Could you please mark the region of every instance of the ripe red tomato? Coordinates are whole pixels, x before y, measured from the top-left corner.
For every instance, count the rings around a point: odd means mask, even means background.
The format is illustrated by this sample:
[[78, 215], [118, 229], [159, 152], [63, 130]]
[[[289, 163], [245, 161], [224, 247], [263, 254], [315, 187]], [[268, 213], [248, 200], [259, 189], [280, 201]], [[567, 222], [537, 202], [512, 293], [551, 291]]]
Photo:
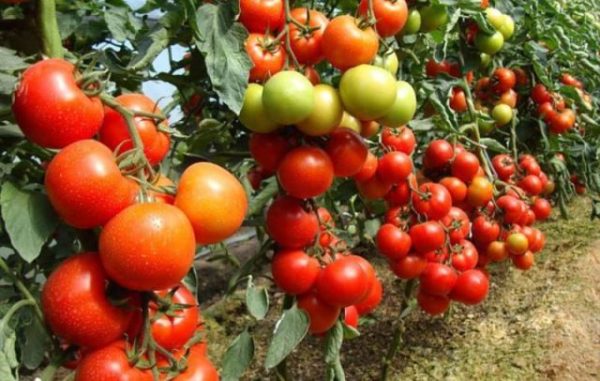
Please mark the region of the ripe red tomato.
[[457, 154], [451, 166], [451, 172], [453, 176], [461, 180], [466, 183], [470, 183], [477, 174], [480, 168], [479, 160], [476, 155], [470, 152], [467, 151]]
[[440, 263], [433, 262], [428, 264], [420, 276], [420, 289], [424, 292], [430, 295], [446, 296], [452, 291], [457, 279], [457, 274], [455, 270], [448, 266]]
[[287, 294], [296, 295], [305, 293], [311, 290], [316, 281], [321, 269], [320, 265], [317, 259], [308, 255], [307, 253], [301, 250], [283, 250], [276, 253], [272, 259], [271, 268], [272, 273], [275, 284]]
[[466, 98], [464, 91], [460, 88], [453, 88], [449, 103], [450, 107], [455, 111], [459, 113], [467, 112], [468, 106]]
[[532, 175], [527, 175], [518, 182], [518, 186], [522, 188], [526, 192], [530, 195], [538, 195], [542, 192], [543, 188], [542, 182], [538, 176]]
[[484, 216], [478, 216], [473, 220], [472, 225], [472, 235], [475, 242], [479, 245], [484, 246], [494, 241], [499, 237], [500, 233], [500, 226], [494, 221]]
[[302, 199], [316, 197], [326, 192], [333, 182], [334, 174], [334, 167], [330, 158], [326, 152], [320, 148], [309, 146], [301, 146], [288, 152], [281, 162], [278, 169], [277, 174], [280, 184], [285, 191], [292, 196]]
[[[408, 8], [405, 0], [374, 0], [372, 4], [373, 8], [374, 17], [376, 21], [375, 28], [378, 34], [382, 37], [387, 37], [394, 36], [402, 30], [408, 19]], [[359, 14], [367, 17], [369, 10], [369, 0], [361, 0], [358, 10]]]
[[535, 103], [540, 104], [542, 104], [546, 102], [552, 102], [552, 97], [544, 85], [540, 84], [536, 84], [533, 88], [531, 92], [531, 97]]
[[[135, 116], [135, 122], [136, 128], [141, 138], [144, 148], [144, 153], [151, 165], [156, 165], [165, 157], [169, 150], [170, 142], [169, 134], [159, 131], [159, 127], [154, 119], [142, 116]], [[126, 122], [122, 115], [117, 111], [107, 107], [105, 110], [104, 120], [99, 135], [99, 140], [114, 151], [124, 152], [133, 149], [133, 143], [129, 134]], [[154, 101], [142, 94], [123, 94], [115, 99], [121, 105], [131, 110], [149, 113], [160, 114], [161, 112]], [[167, 127], [167, 122], [165, 121], [161, 124], [163, 128]]]
[[445, 313], [448, 309], [450, 304], [450, 299], [445, 296], [430, 295], [420, 290], [417, 295], [417, 301], [421, 309], [428, 314], [433, 316], [438, 315]]
[[378, 278], [374, 278], [371, 288], [366, 298], [360, 302], [355, 304], [358, 314], [361, 316], [368, 314], [375, 310], [382, 300], [383, 294], [383, 288], [381, 282]]
[[496, 93], [500, 94], [504, 93], [513, 88], [516, 84], [516, 77], [515, 73], [511, 70], [507, 68], [499, 68], [494, 71], [492, 78], [492, 88]]
[[306, 312], [310, 319], [309, 333], [313, 334], [321, 334], [327, 331], [335, 325], [340, 313], [340, 308], [325, 303], [319, 299], [315, 293], [311, 292], [298, 297], [297, 302], [298, 307]]
[[394, 151], [385, 154], [380, 158], [377, 169], [377, 173], [380, 178], [385, 181], [394, 184], [399, 184], [406, 181], [408, 177], [413, 171], [413, 165], [412, 161], [408, 155], [402, 152]]
[[517, 268], [522, 270], [526, 270], [530, 269], [533, 265], [535, 260], [534, 255], [531, 251], [527, 251], [525, 254], [511, 257], [513, 263]]
[[542, 221], [548, 219], [552, 212], [552, 207], [549, 201], [543, 198], [538, 198], [534, 203], [532, 206], [532, 209], [535, 214], [536, 219]]
[[427, 253], [439, 249], [444, 245], [446, 236], [444, 229], [438, 222], [429, 221], [423, 223], [414, 225], [410, 228], [409, 233], [412, 241], [413, 247], [418, 253]]
[[185, 213], [192, 225], [195, 233], [196, 243], [201, 244], [213, 244], [222, 241], [235, 233], [243, 223], [248, 207], [248, 200], [244, 188], [238, 179], [224, 168], [212, 163], [203, 162], [191, 165], [184, 171], [180, 178], [174, 205]]
[[359, 261], [353, 256], [342, 256], [325, 267], [321, 272], [317, 280], [315, 289], [319, 298], [326, 303], [333, 306], [343, 307], [353, 305], [360, 302], [365, 299], [369, 292], [371, 286], [369, 276]]
[[525, 204], [520, 200], [512, 196], [506, 195], [497, 199], [496, 203], [498, 207], [502, 210], [504, 218], [504, 222], [510, 224], [517, 223], [522, 216], [525, 211]]
[[539, 176], [541, 173], [541, 168], [539, 164], [535, 158], [531, 156], [527, 155], [528, 156], [524, 156], [520, 159], [520, 163], [521, 169], [523, 169], [527, 174], [528, 175]]
[[315, 213], [311, 211], [307, 211], [304, 207], [301, 200], [288, 196], [281, 196], [274, 201], [267, 211], [266, 222], [267, 230], [272, 239], [284, 248], [301, 248], [309, 245], [313, 243], [319, 230], [318, 221]]
[[153, 381], [151, 370], [138, 368], [131, 364], [127, 354], [128, 344], [124, 341], [116, 341], [114, 343], [85, 355], [78, 366], [75, 377], [75, 381], [95, 381], [99, 380], [114, 381]]
[[368, 180], [376, 174], [378, 165], [378, 158], [369, 151], [368, 151], [366, 159], [364, 163], [358, 173], [356, 173], [353, 177], [354, 180], [359, 182]]
[[239, 4], [240, 10], [239, 21], [252, 33], [266, 33], [267, 31], [274, 32], [283, 27], [285, 21], [284, 16], [284, 5], [282, 0], [241, 0]]
[[371, 63], [376, 55], [379, 47], [379, 43], [377, 34], [370, 26], [362, 29], [359, 26], [361, 22], [357, 19], [349, 15], [341, 15], [332, 19], [325, 30], [322, 41], [322, 49], [327, 60], [336, 68], [341, 70], [345, 70], [358, 65]]
[[536, 253], [540, 251], [544, 248], [546, 241], [545, 235], [540, 230], [536, 228], [532, 228], [533, 232], [531, 233], [532, 239], [528, 238], [529, 244], [529, 249], [534, 253]]
[[410, 187], [408, 181], [407, 182], [403, 182], [399, 184], [394, 185], [390, 191], [385, 195], [385, 199], [390, 207], [395, 207], [404, 206], [408, 204], [410, 200], [411, 194]]
[[124, 334], [133, 316], [133, 310], [117, 307], [110, 302], [106, 293], [106, 284], [108, 280], [97, 253], [83, 253], [71, 257], [60, 264], [52, 273], [43, 287], [41, 298], [42, 307], [46, 323], [55, 334], [70, 344], [93, 348], [101, 347], [121, 338]]
[[563, 73], [560, 79], [562, 83], [568, 86], [572, 86], [581, 89], [583, 89], [583, 85], [581, 81], [577, 80], [575, 77], [568, 73]]
[[514, 90], [510, 89], [509, 90], [501, 94], [501, 95], [496, 103], [496, 105], [500, 104], [504, 104], [509, 106], [511, 108], [516, 108], [517, 106], [518, 99], [518, 95]]
[[467, 195], [467, 187], [464, 182], [459, 179], [455, 177], [444, 177], [439, 183], [445, 187], [449, 192], [451, 196], [453, 204], [459, 203], [465, 200]]
[[420, 276], [424, 270], [427, 265], [428, 261], [423, 257], [419, 255], [414, 255], [412, 254], [398, 260], [390, 263], [391, 268], [395, 275], [402, 279], [414, 279]]
[[492, 164], [499, 178], [504, 181], [508, 180], [513, 176], [516, 171], [516, 166], [512, 157], [506, 154], [501, 154], [494, 156], [492, 160]]
[[[463, 239], [458, 244], [458, 250], [453, 252], [451, 262], [453, 268], [460, 272], [463, 272], [475, 268], [478, 262], [479, 258], [479, 254], [476, 248], [470, 241]], [[456, 245], [453, 249], [457, 249]]]
[[245, 42], [245, 50], [253, 64], [249, 74], [249, 82], [263, 82], [276, 73], [283, 69], [286, 59], [286, 55], [284, 50], [279, 41], [275, 40], [271, 35], [265, 35], [258, 33], [250, 33]]
[[394, 151], [398, 151], [403, 152], [408, 155], [412, 154], [416, 146], [416, 140], [413, 132], [410, 128], [406, 127], [402, 127], [398, 129], [393, 129], [386, 126], [383, 130], [381, 135], [382, 143], [385, 147]]
[[550, 132], [557, 134], [561, 134], [566, 132], [573, 127], [576, 121], [576, 116], [575, 112], [571, 109], [566, 109], [562, 111], [563, 112], [552, 114], [548, 121], [550, 128]]
[[442, 225], [447, 229], [451, 244], [452, 243], [458, 243], [463, 240], [469, 235], [470, 231], [470, 222], [469, 218], [465, 212], [461, 209], [456, 207], [452, 207], [448, 213], [441, 221]]
[[392, 189], [392, 184], [391, 184], [380, 179], [380, 177], [376, 175], [365, 181], [356, 182], [357, 189], [362, 197], [369, 200], [374, 200], [383, 198]]
[[80, 140], [92, 138], [98, 131], [102, 123], [104, 113], [101, 101], [96, 97], [91, 98], [84, 94], [77, 84], [78, 74], [74, 65], [62, 59], [47, 59], [31, 65], [23, 74], [14, 94], [12, 110], [18, 125], [28, 139], [42, 147], [51, 148], [61, 148]]
[[110, 150], [102, 144], [93, 140], [82, 140], [69, 145], [59, 152], [50, 162], [46, 170], [45, 187], [52, 205], [62, 219], [68, 224], [81, 229], [87, 229], [103, 225], [119, 212], [134, 203], [139, 188], [136, 183], [123, 177]]
[[381, 226], [376, 237], [376, 243], [378, 251], [390, 260], [397, 261], [405, 257], [411, 248], [411, 244], [412, 244], [410, 235], [394, 225], [388, 223]]
[[322, 13], [316, 10], [305, 8], [296, 8], [291, 11], [291, 17], [300, 24], [305, 26], [307, 29], [303, 30], [293, 23], [289, 23], [290, 37], [290, 46], [300, 64], [313, 65], [317, 64], [323, 60], [324, 56], [321, 44], [324, 32], [329, 22], [328, 18]]
[[452, 198], [448, 190], [442, 185], [435, 183], [424, 183], [419, 188], [419, 192], [413, 192], [412, 199], [413, 206], [416, 212], [425, 216], [430, 220], [437, 220], [446, 216], [452, 207]]
[[352, 130], [345, 128], [338, 128], [330, 134], [330, 138], [325, 149], [333, 164], [334, 174], [339, 177], [348, 177], [356, 175], [361, 169], [367, 160], [368, 152], [367, 146], [361, 136]]
[[178, 284], [190, 269], [194, 258], [196, 245], [193, 227], [183, 212], [171, 205], [160, 203], [144, 203], [133, 205], [125, 209], [106, 224], [100, 235], [99, 242], [99, 250], [102, 263], [109, 277], [120, 285], [133, 290], [148, 291], [170, 288]]
[[429, 59], [426, 63], [426, 75], [430, 77], [435, 77], [439, 75], [444, 73], [450, 75], [451, 71], [451, 64], [448, 60], [443, 60], [439, 62], [433, 59]]
[[487, 296], [489, 288], [489, 279], [481, 270], [471, 269], [460, 274], [457, 279], [454, 287], [450, 296], [451, 299], [469, 305], [473, 305], [481, 303]]
[[259, 165], [269, 172], [274, 172], [278, 169], [279, 165], [283, 158], [290, 149], [289, 140], [282, 135], [277, 133], [259, 134], [261, 133], [253, 133], [250, 138], [249, 145], [251, 155]]
[[186, 367], [185, 371], [173, 378], [173, 381], [219, 381], [219, 376], [218, 371], [206, 355], [205, 345], [202, 343], [192, 347], [187, 357]]
[[474, 207], [480, 207], [487, 204], [493, 197], [493, 185], [487, 178], [482, 176], [478, 176], [473, 179], [467, 190], [467, 200], [470, 205]]
[[454, 149], [450, 143], [445, 140], [435, 140], [430, 143], [425, 152], [424, 161], [424, 166], [429, 169], [439, 169], [444, 167], [450, 164], [450, 162], [454, 157]]
[[359, 314], [357, 308], [354, 306], [349, 306], [344, 308], [344, 323], [348, 326], [355, 328], [355, 329], [358, 328], [359, 320]]

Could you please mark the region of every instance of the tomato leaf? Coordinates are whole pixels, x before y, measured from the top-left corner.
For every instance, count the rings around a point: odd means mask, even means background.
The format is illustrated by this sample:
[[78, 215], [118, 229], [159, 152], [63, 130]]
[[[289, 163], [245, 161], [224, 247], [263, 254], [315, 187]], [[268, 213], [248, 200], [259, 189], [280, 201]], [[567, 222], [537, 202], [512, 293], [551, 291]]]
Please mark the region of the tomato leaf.
[[0, 379], [4, 381], [11, 381], [15, 380], [12, 369], [17, 367], [19, 364], [16, 357], [15, 345], [16, 341], [16, 333], [3, 318], [2, 324], [0, 324]]
[[236, 337], [227, 350], [223, 358], [221, 365], [221, 375], [222, 381], [234, 381], [239, 379], [251, 362], [254, 356], [254, 341], [252, 336], [246, 330]]
[[135, 33], [140, 30], [142, 26], [140, 21], [134, 16], [129, 7], [121, 7], [109, 6], [104, 13], [104, 19], [108, 28], [115, 40], [122, 42], [128, 39], [132, 39], [135, 37]]
[[506, 153], [510, 151], [509, 150], [496, 140], [491, 138], [481, 138], [480, 141], [481, 144], [487, 147], [490, 151], [502, 153]]
[[266, 315], [268, 311], [269, 307], [269, 298], [267, 290], [263, 287], [259, 287], [255, 286], [252, 280], [252, 277], [249, 277], [248, 284], [246, 292], [246, 302], [247, 308], [249, 312], [252, 316], [258, 320], [262, 320]]
[[50, 339], [47, 332], [41, 324], [39, 319], [38, 319], [31, 315], [30, 324], [22, 329], [23, 334], [24, 332], [23, 338], [20, 342], [21, 354], [20, 359], [22, 364], [29, 369], [33, 370], [39, 367], [44, 359], [44, 356], [50, 343]]
[[56, 227], [58, 223], [58, 219], [46, 196], [40, 193], [19, 190], [13, 183], [7, 182], [2, 187], [0, 198], [1, 215], [12, 244], [18, 253], [25, 261], [30, 262], [37, 258], [40, 253], [42, 247]]
[[169, 41], [169, 34], [166, 28], [158, 28], [145, 35], [144, 35], [137, 45], [138, 49], [138, 53], [134, 56], [128, 65], [128, 69], [133, 70], [139, 70], [146, 67], [152, 63], [164, 49], [168, 47]]
[[286, 310], [276, 324], [272, 339], [268, 349], [265, 361], [265, 367], [267, 370], [275, 367], [289, 355], [303, 339], [308, 331], [310, 321], [308, 316], [304, 311], [299, 309], [294, 304], [290, 309]]
[[340, 353], [341, 347], [343, 342], [344, 332], [343, 325], [339, 319], [334, 326], [328, 331], [325, 343], [325, 360], [327, 364], [332, 365], [338, 360]]

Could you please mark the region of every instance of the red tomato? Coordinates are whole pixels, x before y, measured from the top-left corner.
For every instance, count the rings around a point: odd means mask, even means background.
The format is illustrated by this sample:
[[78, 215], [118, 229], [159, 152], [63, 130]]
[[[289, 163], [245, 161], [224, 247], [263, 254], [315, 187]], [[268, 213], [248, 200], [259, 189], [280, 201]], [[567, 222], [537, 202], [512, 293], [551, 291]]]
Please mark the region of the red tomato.
[[284, 7], [283, 0], [240, 0], [240, 10], [239, 21], [252, 33], [265, 33], [268, 31], [273, 32], [278, 30], [284, 26]]
[[304, 76], [307, 77], [312, 84], [315, 85], [319, 84], [321, 81], [319, 73], [313, 66], [306, 66], [304, 69]]
[[91, 98], [85, 95], [77, 83], [78, 74], [74, 65], [62, 59], [47, 59], [31, 65], [22, 75], [13, 97], [12, 111], [20, 128], [28, 139], [37, 144], [47, 148], [61, 148], [80, 140], [92, 138], [98, 131], [102, 123], [104, 113], [101, 101], [96, 97]]
[[550, 132], [557, 134], [561, 134], [566, 132], [573, 127], [576, 121], [576, 116], [575, 112], [571, 109], [565, 109], [563, 112], [552, 114], [548, 122], [550, 127]]
[[139, 188], [136, 183], [123, 177], [110, 150], [100, 143], [93, 140], [82, 140], [65, 147], [50, 162], [46, 170], [45, 187], [52, 205], [56, 210], [59, 216], [68, 224], [81, 229], [87, 229], [103, 225], [123, 209], [134, 203]]
[[390, 266], [392, 270], [399, 278], [404, 279], [414, 279], [420, 276], [424, 270], [428, 263], [426, 259], [419, 255], [415, 255], [411, 254], [397, 261], [391, 262]]
[[[408, 18], [408, 8], [405, 0], [373, 0], [372, 4], [373, 10], [373, 15], [376, 21], [375, 28], [378, 34], [382, 37], [390, 37], [395, 35], [401, 31], [406, 23]], [[361, 0], [358, 10], [359, 14], [367, 17], [369, 10], [369, 0]]]
[[517, 223], [522, 216], [525, 211], [525, 204], [520, 200], [512, 196], [505, 195], [500, 197], [496, 202], [496, 203], [500, 210], [502, 210], [504, 218], [504, 222], [510, 224]]
[[257, 133], [253, 133], [250, 138], [249, 142], [250, 152], [255, 161], [268, 172], [275, 172], [278, 168], [280, 163], [290, 149], [289, 140], [282, 135], [277, 133], [261, 134]]
[[549, 201], [543, 198], [538, 198], [534, 203], [532, 206], [532, 209], [535, 214], [536, 219], [542, 221], [548, 219], [552, 212], [552, 207]]
[[531, 156], [524, 156], [520, 161], [520, 165], [521, 167], [528, 175], [539, 176], [541, 172], [541, 168], [536, 159]]
[[75, 376], [75, 381], [153, 381], [151, 370], [138, 368], [131, 364], [127, 354], [128, 344], [124, 341], [118, 341], [88, 354], [82, 359], [77, 369]]
[[509, 180], [513, 176], [516, 171], [516, 166], [512, 157], [506, 154], [500, 154], [495, 156], [492, 160], [492, 164], [499, 178], [504, 181]]
[[250, 33], [245, 42], [245, 49], [253, 64], [249, 74], [249, 82], [263, 82], [275, 74], [283, 69], [286, 59], [286, 55], [284, 50], [279, 41], [275, 40], [271, 35], [265, 35], [258, 33]]
[[470, 221], [468, 216], [463, 210], [456, 207], [452, 207], [448, 213], [440, 222], [446, 227], [451, 243], [458, 243], [463, 240], [469, 235], [470, 231]]
[[122, 286], [134, 290], [146, 291], [170, 288], [178, 284], [191, 268], [194, 258], [196, 245], [193, 227], [183, 212], [171, 205], [160, 203], [144, 203], [130, 206], [109, 221], [101, 232], [99, 240], [99, 250], [102, 263], [109, 277]]
[[419, 188], [419, 192], [413, 192], [412, 199], [413, 206], [416, 212], [425, 216], [430, 220], [437, 220], [442, 218], [448, 214], [452, 206], [452, 198], [448, 190], [442, 185], [435, 183], [424, 183]]
[[424, 163], [424, 167], [431, 169], [439, 169], [444, 167], [450, 164], [450, 162], [454, 157], [454, 149], [450, 143], [445, 140], [435, 140], [430, 143], [425, 152]]
[[382, 132], [381, 139], [382, 139], [382, 143], [385, 147], [394, 151], [398, 151], [403, 152], [408, 155], [412, 154], [415, 148], [416, 144], [416, 140], [413, 132], [410, 128], [406, 127], [402, 127], [399, 129], [394, 129], [387, 127], [385, 127]]
[[529, 243], [529, 249], [534, 253], [536, 253], [540, 251], [544, 248], [546, 241], [545, 235], [538, 229], [536, 228], [532, 228], [533, 231], [531, 240], [528, 239]]
[[266, 221], [267, 230], [272, 239], [284, 248], [301, 248], [309, 245], [313, 243], [319, 230], [318, 220], [315, 213], [307, 211], [303, 206], [302, 201], [289, 196], [281, 196], [272, 203], [267, 212]]
[[362, 137], [353, 131], [345, 128], [338, 128], [330, 134], [330, 138], [325, 149], [333, 164], [335, 175], [339, 177], [348, 177], [356, 175], [361, 169], [367, 160], [368, 152], [367, 146]]
[[42, 307], [46, 323], [55, 334], [70, 344], [93, 348], [101, 347], [121, 338], [127, 329], [133, 315], [133, 310], [117, 307], [110, 302], [106, 293], [107, 276], [103, 268], [97, 253], [84, 253], [70, 257], [59, 265], [52, 273], [43, 287], [41, 298]]
[[340, 308], [329, 305], [320, 300], [315, 293], [311, 292], [298, 297], [297, 302], [298, 307], [306, 312], [310, 319], [309, 333], [313, 334], [321, 334], [327, 331], [334, 326], [340, 313]]
[[403, 182], [395, 185], [385, 196], [386, 201], [390, 207], [404, 206], [408, 204], [410, 200], [411, 192], [408, 182]]
[[187, 357], [186, 364], [187, 366], [185, 371], [175, 377], [172, 381], [219, 381], [219, 375], [217, 370], [210, 360], [206, 356], [205, 345], [199, 344], [192, 347]]
[[385, 181], [394, 184], [398, 184], [406, 181], [408, 177], [413, 171], [413, 163], [409, 156], [402, 152], [394, 151], [396, 152], [390, 152], [385, 154], [380, 158], [377, 169], [377, 173], [380, 178]]
[[547, 102], [552, 102], [552, 96], [547, 90], [545, 86], [541, 84], [538, 84], [533, 87], [531, 94], [531, 97], [535, 103], [540, 104]]
[[317, 259], [308, 255], [307, 253], [301, 250], [283, 250], [276, 253], [272, 259], [271, 268], [272, 273], [275, 284], [287, 294], [296, 295], [305, 293], [311, 290], [316, 281], [321, 270], [320, 265]]
[[376, 174], [378, 165], [378, 158], [369, 151], [365, 161], [358, 173], [356, 173], [353, 177], [354, 180], [359, 182], [368, 180]]
[[492, 78], [492, 88], [496, 93], [501, 94], [513, 88], [516, 84], [516, 77], [515, 73], [511, 70], [507, 68], [499, 68], [494, 71]]
[[444, 177], [439, 183], [445, 187], [449, 192], [451, 196], [452, 200], [454, 204], [461, 202], [465, 200], [467, 195], [467, 187], [464, 182], [459, 179], [455, 177]]
[[517, 268], [522, 270], [526, 270], [530, 269], [533, 265], [535, 260], [534, 255], [531, 251], [527, 251], [525, 254], [511, 257], [513, 263]]
[[359, 320], [359, 314], [357, 308], [354, 306], [349, 306], [344, 308], [344, 323], [348, 326], [355, 328], [355, 329], [358, 328]]
[[519, 181], [518, 186], [522, 188], [526, 192], [530, 195], [538, 195], [542, 192], [543, 188], [542, 182], [538, 176], [532, 175], [528, 175]]
[[381, 283], [379, 279], [376, 277], [372, 283], [372, 286], [366, 298], [360, 302], [355, 304], [354, 306], [357, 310], [359, 315], [362, 316], [370, 313], [376, 309], [382, 301], [383, 293], [383, 288]]
[[455, 300], [468, 305], [473, 305], [481, 303], [487, 296], [489, 288], [489, 279], [482, 271], [475, 269], [471, 269], [460, 274], [457, 279], [454, 287], [450, 296], [452, 300]]
[[354, 256], [342, 256], [324, 268], [319, 275], [316, 285], [316, 291], [319, 298], [326, 303], [333, 306], [343, 307], [352, 305], [359, 303], [367, 297], [370, 290], [369, 277], [362, 265]]
[[[156, 165], [165, 157], [169, 150], [170, 142], [169, 134], [159, 131], [159, 127], [154, 119], [142, 116], [137, 116], [134, 118], [136, 127], [144, 146], [144, 153], [151, 165]], [[99, 140], [106, 145], [113, 151], [125, 152], [133, 149], [133, 144], [127, 126], [126, 122], [122, 115], [117, 111], [107, 107], [105, 111], [104, 121], [100, 130]], [[123, 94], [115, 99], [122, 106], [134, 111], [158, 114], [162, 113], [153, 100], [141, 94]], [[167, 127], [167, 122], [163, 121], [162, 128]]]
[[360, 182], [356, 182], [357, 189], [362, 197], [369, 200], [374, 200], [383, 198], [392, 189], [392, 185], [382, 180], [376, 175], [365, 181]]
[[569, 73], [563, 73], [560, 79], [562, 83], [568, 86], [572, 86], [581, 89], [583, 89], [583, 84]]
[[439, 223], [433, 221], [429, 221], [419, 224], [413, 225], [410, 229], [409, 233], [415, 250], [420, 253], [424, 253], [434, 251], [444, 246], [446, 235], [443, 228]]
[[512, 108], [516, 108], [517, 106], [518, 99], [518, 95], [514, 90], [510, 89], [509, 90], [501, 94], [501, 95], [496, 103], [497, 104], [503, 104], [507, 105]]
[[479, 170], [480, 166], [479, 160], [475, 154], [466, 151], [457, 154], [451, 166], [451, 172], [453, 176], [461, 180], [466, 183], [470, 183], [477, 174]]
[[457, 280], [457, 274], [455, 270], [450, 267], [440, 263], [429, 263], [420, 276], [420, 290], [430, 295], [446, 296], [451, 292], [455, 285]]
[[460, 240], [458, 247], [458, 251], [453, 252], [451, 262], [453, 268], [460, 272], [463, 272], [475, 268], [478, 262], [479, 258], [479, 254], [476, 248], [470, 241], [466, 240]]
[[484, 246], [499, 238], [500, 232], [500, 226], [495, 221], [491, 220], [484, 216], [478, 216], [473, 220], [472, 225], [472, 235], [475, 242], [479, 245]]
[[376, 55], [379, 47], [379, 43], [377, 34], [370, 26], [362, 29], [359, 26], [361, 22], [357, 19], [349, 15], [341, 15], [332, 19], [325, 30], [322, 41], [322, 49], [327, 60], [336, 68], [341, 70], [345, 70], [358, 65], [371, 63]]
[[435, 77], [439, 75], [444, 73], [450, 75], [451, 71], [451, 65], [449, 61], [445, 60], [438, 62], [433, 59], [429, 59], [426, 63], [426, 68], [425, 66], [427, 76], [431, 77]]
[[467, 112], [468, 106], [466, 98], [464, 91], [460, 88], [453, 88], [449, 103], [450, 107], [455, 111], [459, 113]]
[[327, 153], [318, 147], [302, 146], [288, 152], [281, 162], [277, 172], [277, 176], [282, 187], [286, 192], [292, 196], [299, 198], [310, 198], [318, 196], [326, 192], [332, 184], [334, 176], [334, 166]]
[[290, 46], [296, 58], [300, 64], [314, 65], [323, 60], [324, 56], [321, 45], [324, 32], [329, 22], [328, 18], [322, 13], [318, 11], [306, 8], [296, 8], [291, 11], [291, 17], [300, 24], [305, 26], [306, 30], [303, 30], [293, 23], [289, 23], [290, 37]]
[[450, 299], [444, 296], [430, 295], [420, 290], [417, 295], [417, 301], [421, 309], [428, 314], [433, 316], [438, 315], [445, 313], [448, 309], [450, 304]]
[[412, 244], [410, 235], [393, 225], [388, 223], [381, 226], [376, 237], [376, 242], [377, 248], [384, 256], [393, 261], [397, 261], [405, 257], [408, 253]]

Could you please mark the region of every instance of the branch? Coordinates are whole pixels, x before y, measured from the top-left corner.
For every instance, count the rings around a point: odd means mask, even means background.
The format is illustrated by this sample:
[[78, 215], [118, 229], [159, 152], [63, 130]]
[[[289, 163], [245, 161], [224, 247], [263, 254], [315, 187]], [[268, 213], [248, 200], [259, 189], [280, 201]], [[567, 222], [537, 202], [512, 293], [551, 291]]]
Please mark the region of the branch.
[[56, 15], [56, 7], [55, 0], [39, 0], [38, 5], [38, 19], [44, 55], [45, 55], [51, 58], [63, 58], [64, 54], [61, 37], [59, 31]]

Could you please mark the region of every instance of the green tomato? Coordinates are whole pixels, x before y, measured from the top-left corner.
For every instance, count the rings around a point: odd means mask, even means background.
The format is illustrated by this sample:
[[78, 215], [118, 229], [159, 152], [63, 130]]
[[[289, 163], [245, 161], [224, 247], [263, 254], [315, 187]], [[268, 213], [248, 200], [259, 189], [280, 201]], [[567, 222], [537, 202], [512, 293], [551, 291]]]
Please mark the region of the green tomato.
[[501, 50], [504, 43], [504, 38], [502, 34], [498, 31], [491, 35], [479, 32], [475, 40], [475, 46], [482, 52], [491, 55], [495, 54]]
[[506, 40], [510, 39], [513, 35], [515, 30], [515, 23], [512, 17], [508, 15], [503, 15], [503, 23], [498, 30], [503, 36], [505, 40]]
[[383, 118], [379, 119], [379, 122], [390, 127], [399, 127], [409, 122], [414, 116], [417, 106], [416, 94], [413, 88], [409, 83], [402, 81], [397, 81], [397, 95], [393, 107]]
[[296, 124], [296, 127], [305, 134], [311, 136], [320, 136], [328, 134], [339, 126], [344, 111], [340, 97], [336, 89], [329, 85], [323, 84], [319, 84], [314, 87], [315, 106], [311, 114], [304, 120]]
[[377, 55], [375, 58], [374, 63], [375, 66], [383, 68], [390, 72], [395, 77], [399, 68], [399, 62], [398, 57], [394, 51], [391, 49], [381, 55]]
[[421, 9], [420, 13], [421, 19], [421, 28], [420, 28], [422, 32], [430, 32], [439, 28], [444, 25], [448, 22], [448, 15], [446, 6], [441, 4], [433, 4]]
[[342, 119], [339, 124], [339, 128], [346, 128], [352, 130], [360, 135], [362, 127], [361, 123], [357, 118], [345, 111], [344, 110]]
[[298, 72], [294, 71], [281, 71], [273, 76], [265, 83], [262, 97], [262, 101], [268, 115], [274, 122], [284, 125], [296, 124], [307, 118], [312, 112], [315, 106], [314, 88], [312, 84], [305, 76]]
[[497, 30], [501, 29], [500, 28], [504, 23], [504, 14], [499, 10], [495, 8], [490, 7], [485, 10], [486, 14], [486, 18], [489, 24], [495, 28]]
[[513, 111], [511, 107], [505, 104], [497, 104], [492, 110], [491, 116], [495, 121], [498, 126], [504, 126], [508, 124], [512, 120], [513, 116]]
[[243, 125], [250, 130], [259, 133], [269, 133], [281, 127], [268, 116], [262, 102], [263, 86], [251, 82], [246, 90], [243, 101], [243, 103], [239, 118]]
[[342, 76], [339, 87], [342, 101], [345, 109], [360, 120], [364, 120], [368, 121], [377, 119], [387, 114], [394, 104], [397, 92], [394, 78], [391, 73], [384, 69], [376, 66], [362, 64], [346, 71]]
[[400, 33], [407, 35], [418, 33], [421, 27], [422, 20], [421, 13], [416, 9], [412, 9], [409, 14], [407, 21], [404, 27]]
[[491, 63], [492, 58], [491, 57], [490, 55], [485, 53], [481, 53], [480, 56], [480, 67], [483, 68], [487, 68]]

